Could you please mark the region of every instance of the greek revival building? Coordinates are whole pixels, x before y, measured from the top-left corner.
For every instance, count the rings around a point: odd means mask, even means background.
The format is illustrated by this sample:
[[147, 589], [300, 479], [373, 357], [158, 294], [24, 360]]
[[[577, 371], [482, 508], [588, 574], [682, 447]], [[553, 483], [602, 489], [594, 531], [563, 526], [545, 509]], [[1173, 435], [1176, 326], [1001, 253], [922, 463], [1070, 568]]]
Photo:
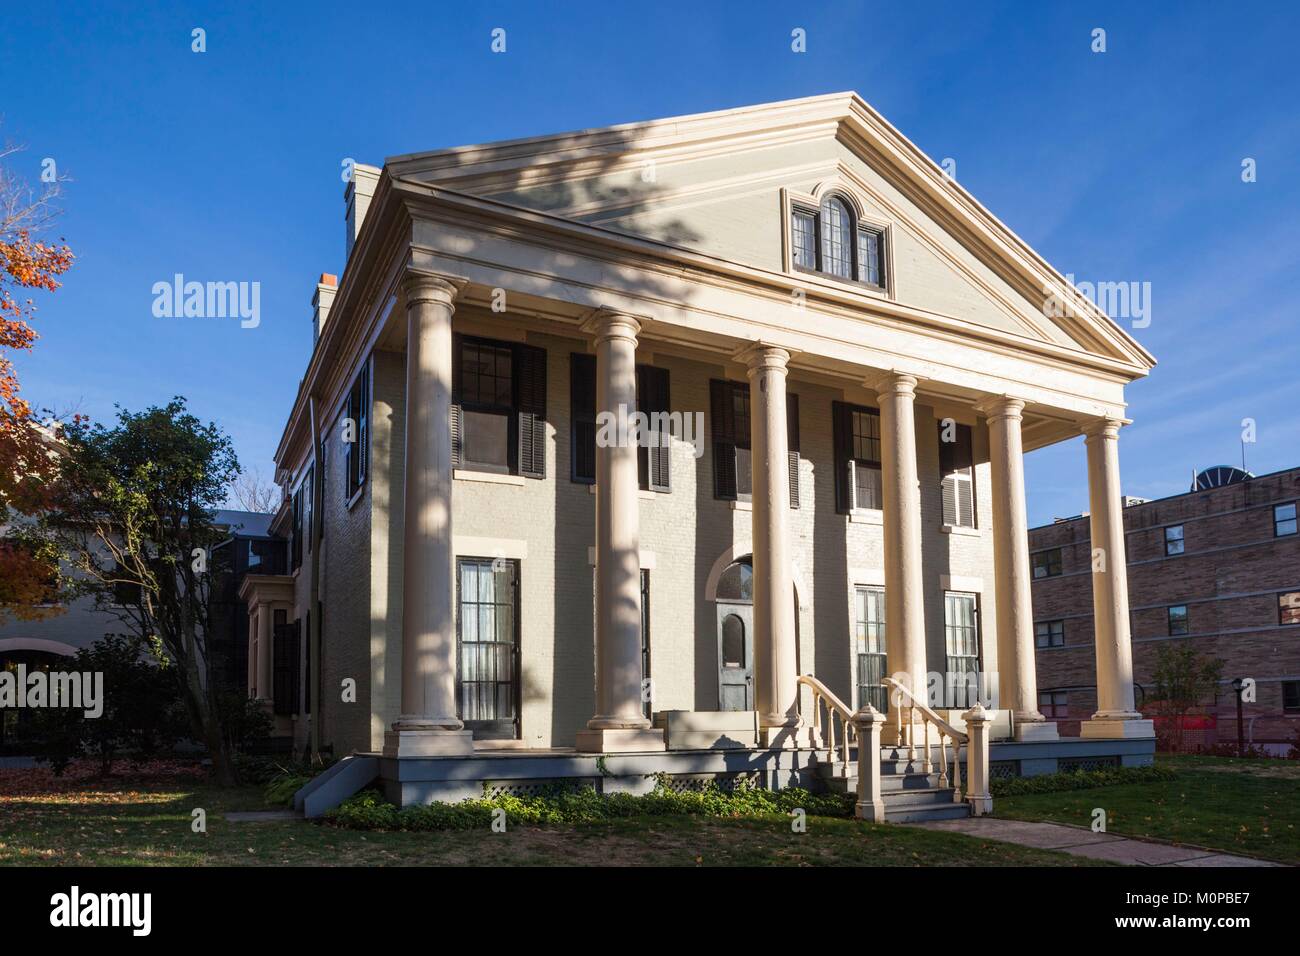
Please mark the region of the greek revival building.
[[845, 93], [608, 128], [397, 156], [378, 167], [357, 166], [346, 188], [347, 262], [339, 280], [323, 275], [315, 300], [315, 345], [276, 455], [287, 499], [275, 526], [291, 538], [290, 574], [249, 576], [251, 694], [275, 703], [283, 732], [386, 762], [510, 752], [637, 754], [740, 746], [753, 753], [817, 748], [815, 708], [892, 710], [883, 679], [952, 720], [983, 696], [996, 738], [1027, 744], [1056, 738], [1039, 707], [1022, 454], [1085, 434], [1091, 505], [1097, 704], [1080, 737], [1100, 741], [1151, 737], [1134, 705], [1118, 451], [1128, 383], [1150, 371], [1155, 360], [856, 94]]

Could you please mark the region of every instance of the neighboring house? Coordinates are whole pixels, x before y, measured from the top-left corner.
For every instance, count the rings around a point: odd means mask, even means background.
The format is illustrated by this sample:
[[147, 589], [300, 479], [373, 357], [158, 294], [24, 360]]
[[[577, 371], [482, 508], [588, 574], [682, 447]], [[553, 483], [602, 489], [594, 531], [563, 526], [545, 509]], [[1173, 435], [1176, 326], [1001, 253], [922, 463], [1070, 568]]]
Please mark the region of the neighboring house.
[[[402, 758], [509, 747], [615, 752], [663, 750], [666, 711], [752, 714], [759, 747], [807, 746], [812, 674], [847, 709], [888, 706], [878, 680], [895, 672], [923, 700], [927, 675], [989, 674], [1021, 740], [1055, 736], [1038, 711], [1021, 452], [1088, 434], [1088, 470], [1101, 543], [1123, 543], [1116, 436], [1125, 418], [1124, 385], [1152, 368], [1154, 359], [854, 93], [846, 93], [603, 129], [393, 157], [381, 169], [359, 165], [346, 189], [347, 261], [339, 283], [324, 275], [315, 293], [314, 348], [276, 454], [277, 478], [289, 497], [290, 571], [245, 584], [259, 646], [249, 673], [252, 693], [273, 699], [278, 660], [296, 660], [319, 710], [321, 746]], [[1105, 697], [1083, 734], [1100, 739], [1151, 736], [1133, 704], [1123, 564], [1095, 582], [1111, 624], [1098, 646]], [[682, 413], [664, 447], [598, 440], [602, 423], [621, 410]], [[972, 702], [964, 686], [933, 701], [960, 711]], [[299, 648], [281, 656], [280, 637]]]
[[[216, 513], [213, 521], [229, 535], [213, 549], [211, 567], [221, 583], [214, 596], [219, 633], [213, 645], [221, 659], [223, 679], [233, 688], [243, 689], [247, 667], [248, 613], [237, 595], [244, 574], [262, 567], [283, 568], [285, 543], [271, 537], [268, 526], [273, 515], [222, 509]], [[97, 607], [93, 598], [83, 597], [62, 606], [52, 606], [58, 613], [30, 621], [9, 620], [0, 624], [0, 667], [25, 663], [29, 669], [39, 667], [59, 670], [60, 662], [108, 634], [123, 634], [131, 631], [110, 609]], [[14, 725], [24, 714], [20, 711], [0, 714], [0, 745], [4, 741], [6, 725]]]
[[[1243, 704], [1244, 738], [1285, 753], [1300, 730], [1300, 536], [1297, 532], [1297, 504], [1300, 500], [1300, 467], [1257, 477], [1233, 468], [1221, 467], [1203, 471], [1189, 493], [1130, 505], [1124, 510], [1135, 676], [1149, 701], [1154, 695], [1152, 674], [1159, 648], [1175, 641], [1223, 662], [1223, 683], [1216, 702], [1205, 702], [1217, 725], [1196, 736], [1206, 743], [1237, 743], [1237, 711], [1232, 679], [1253, 678], [1256, 700]], [[1090, 587], [1091, 547], [1086, 516], [1030, 530], [1040, 709], [1068, 731], [1095, 708], [1095, 665], [1092, 653], [1094, 606]]]

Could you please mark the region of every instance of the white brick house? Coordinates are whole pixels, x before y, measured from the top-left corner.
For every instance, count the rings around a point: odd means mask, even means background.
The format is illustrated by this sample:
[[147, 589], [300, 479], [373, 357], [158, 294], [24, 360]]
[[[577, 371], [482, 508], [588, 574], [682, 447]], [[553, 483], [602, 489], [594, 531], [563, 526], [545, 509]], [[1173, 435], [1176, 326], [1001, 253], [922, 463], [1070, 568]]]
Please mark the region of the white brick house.
[[[1098, 625], [1099, 710], [1083, 736], [1121, 739], [1150, 733], [1133, 706], [1116, 437], [1124, 418], [1124, 386], [1152, 368], [1154, 359], [855, 94], [846, 93], [596, 130], [393, 157], [380, 168], [358, 166], [346, 192], [348, 263], [337, 286], [324, 276], [316, 299], [316, 344], [276, 455], [278, 479], [291, 495], [278, 526], [295, 537], [296, 571], [247, 585], [262, 633], [249, 690], [271, 697], [273, 644], [300, 620], [296, 694], [310, 687], [320, 744], [398, 759], [506, 747], [640, 753], [665, 747], [654, 715], [669, 711], [753, 713], [758, 747], [804, 747], [815, 685], [851, 711], [871, 701], [884, 710], [879, 677], [895, 673], [920, 701], [928, 676], [976, 671], [996, 678], [995, 701], [1019, 741], [1050, 737], [1037, 706], [1021, 452], [1087, 433], [1094, 545], [1113, 556], [1094, 577]], [[644, 410], [703, 415], [695, 447], [679, 432], [665, 450], [595, 440], [602, 415], [639, 402]], [[965, 709], [962, 689], [942, 688], [931, 706]]]

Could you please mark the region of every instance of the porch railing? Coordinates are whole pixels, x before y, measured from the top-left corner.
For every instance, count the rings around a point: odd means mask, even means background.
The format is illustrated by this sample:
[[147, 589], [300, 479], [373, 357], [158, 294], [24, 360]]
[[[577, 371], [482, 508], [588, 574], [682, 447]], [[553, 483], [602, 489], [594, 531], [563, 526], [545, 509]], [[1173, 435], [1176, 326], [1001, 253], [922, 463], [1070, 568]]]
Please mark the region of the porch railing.
[[[890, 695], [898, 749], [906, 748], [909, 766], [917, 760], [917, 727], [921, 729], [921, 771], [927, 775], [934, 772], [932, 744], [932, 731], [939, 749], [938, 780], [940, 788], [947, 788], [951, 780], [954, 803], [963, 801], [962, 784], [961, 748], [966, 746], [966, 798], [975, 816], [990, 812], [992, 805], [989, 789], [989, 716], [978, 702], [962, 716], [968, 732], [958, 731], [923, 702], [919, 701], [906, 686], [893, 678], [887, 677], [882, 680]], [[876, 807], [883, 804], [879, 771], [879, 735], [886, 718], [868, 707], [854, 717], [862, 744], [859, 748], [859, 816], [864, 815], [864, 802], [868, 818], [876, 819]], [[874, 751], [874, 774], [864, 763], [864, 755]], [[948, 771], [948, 747], [952, 752], [950, 777]], [[874, 740], [867, 740], [868, 731]]]
[[798, 678], [799, 685], [811, 689], [813, 699], [812, 715], [803, 715], [805, 724], [811, 727], [829, 759], [834, 760], [837, 747], [836, 722], [839, 726], [838, 745], [841, 760], [848, 769], [850, 742], [857, 743], [857, 733], [852, 721], [854, 715], [852, 710], [818, 679], [811, 675], [804, 675]]

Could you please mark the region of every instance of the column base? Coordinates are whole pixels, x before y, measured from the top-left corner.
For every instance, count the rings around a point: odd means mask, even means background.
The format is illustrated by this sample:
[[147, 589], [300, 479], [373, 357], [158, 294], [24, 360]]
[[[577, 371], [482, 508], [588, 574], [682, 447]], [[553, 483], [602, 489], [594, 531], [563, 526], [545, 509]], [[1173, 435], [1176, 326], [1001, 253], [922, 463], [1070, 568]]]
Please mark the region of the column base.
[[885, 822], [885, 818], [886, 810], [883, 801], [876, 801], [874, 802], [858, 802], [856, 805], [856, 818], [870, 822]]
[[383, 757], [414, 757], [472, 755], [474, 751], [472, 732], [467, 730], [423, 729], [410, 729], [406, 730], [387, 731], [384, 736]]
[[1056, 724], [1051, 721], [1041, 720], [1043, 721], [1034, 721], [1016, 722], [1014, 732], [1014, 739], [1019, 742], [1052, 741], [1060, 740]]
[[1149, 719], [1117, 719], [1095, 717], [1081, 723], [1080, 738], [1106, 739], [1155, 738], [1153, 721]]
[[610, 728], [608, 729], [588, 729], [578, 732], [575, 739], [575, 749], [581, 753], [629, 753], [662, 752], [667, 750], [663, 731], [656, 729], [642, 729]]

